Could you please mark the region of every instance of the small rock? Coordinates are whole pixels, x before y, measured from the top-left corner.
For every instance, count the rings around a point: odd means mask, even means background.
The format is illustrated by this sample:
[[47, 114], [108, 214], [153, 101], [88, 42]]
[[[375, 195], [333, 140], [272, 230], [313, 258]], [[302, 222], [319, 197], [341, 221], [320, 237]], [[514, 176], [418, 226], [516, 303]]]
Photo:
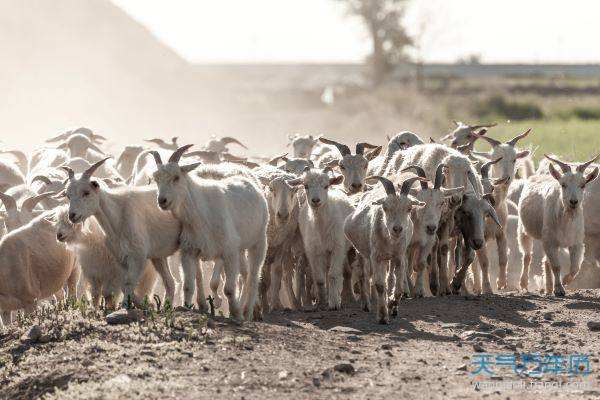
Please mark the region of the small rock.
[[317, 377], [313, 377], [312, 380], [313, 385], [316, 387], [320, 387], [321, 383], [320, 379]]
[[43, 333], [41, 327], [38, 325], [33, 325], [28, 331], [25, 335], [23, 339], [28, 340], [34, 343], [39, 341]]
[[543, 314], [543, 318], [548, 321], [552, 321], [554, 318], [554, 313], [552, 312], [547, 312]]
[[456, 369], [459, 371], [467, 371], [467, 365], [465, 364], [463, 364]]
[[359, 330], [354, 328], [341, 326], [337, 326], [329, 329], [328, 331], [333, 332], [338, 332], [349, 333], [359, 334], [363, 333]]
[[343, 373], [350, 375], [354, 375], [355, 371], [355, 369], [353, 365], [345, 363], [343, 363], [335, 365], [333, 369], [338, 372]]
[[589, 321], [587, 324], [589, 330], [592, 331], [600, 331], [600, 322], [598, 321]]
[[214, 329], [216, 325], [213, 319], [208, 319], [207, 324], [206, 323], [207, 328]]
[[383, 350], [392, 350], [392, 346], [388, 344], [384, 344], [379, 347]]
[[112, 313], [106, 316], [106, 322], [110, 325], [131, 324], [129, 323], [140, 321], [143, 316], [143, 311], [134, 309], [128, 310], [119, 310]]
[[286, 379], [289, 373], [287, 371], [283, 370], [278, 373], [278, 376], [279, 380], [283, 380]]
[[347, 338], [347, 340], [353, 342], [357, 342], [363, 340], [362, 338], [356, 335], [349, 335]]
[[476, 343], [472, 345], [475, 352], [479, 353], [483, 353], [485, 350], [482, 345], [481, 343]]

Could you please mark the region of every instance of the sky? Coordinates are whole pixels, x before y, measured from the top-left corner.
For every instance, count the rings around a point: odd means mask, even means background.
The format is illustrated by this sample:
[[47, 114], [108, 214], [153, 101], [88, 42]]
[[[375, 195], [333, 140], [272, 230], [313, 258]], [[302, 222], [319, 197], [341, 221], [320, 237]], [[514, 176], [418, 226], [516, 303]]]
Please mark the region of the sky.
[[[190, 62], [203, 63], [320, 62], [362, 62], [370, 49], [367, 35], [359, 19], [347, 15], [342, 1], [328, 0], [111, 0], [149, 29], [161, 40]], [[600, 46], [597, 42], [600, 35], [600, 0], [412, 0], [407, 10], [405, 21], [408, 31], [416, 37], [419, 46], [414, 55], [427, 61], [451, 62], [476, 54], [485, 62], [600, 62]]]

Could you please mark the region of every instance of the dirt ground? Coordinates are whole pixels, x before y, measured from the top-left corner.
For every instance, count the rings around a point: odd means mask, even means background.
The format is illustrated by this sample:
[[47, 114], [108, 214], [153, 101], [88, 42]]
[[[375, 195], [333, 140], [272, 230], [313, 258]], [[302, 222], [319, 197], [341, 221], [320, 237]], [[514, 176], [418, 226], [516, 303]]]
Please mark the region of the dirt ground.
[[[145, 321], [122, 325], [108, 325], [102, 313], [82, 306], [43, 309], [31, 320], [21, 320], [0, 336], [0, 399], [187, 399], [210, 398], [248, 399], [383, 398], [503, 398], [535, 399], [543, 392], [556, 398], [592, 398], [600, 395], [600, 384], [598, 332], [592, 323], [600, 321], [600, 290], [579, 290], [562, 299], [531, 294], [508, 293], [469, 299], [455, 297], [402, 300], [398, 316], [387, 326], [375, 324], [373, 315], [354, 308], [338, 312], [278, 312], [267, 315], [263, 322], [237, 325], [222, 317], [211, 318], [191, 311], [146, 314]], [[567, 355], [589, 354], [589, 373], [586, 377], [546, 373], [537, 378], [532, 366], [517, 374], [510, 368], [493, 367], [493, 376], [474, 375], [476, 356], [518, 354]], [[553, 389], [517, 389], [474, 387], [479, 380], [494, 385], [517, 383], [555, 384]], [[560, 382], [583, 382], [585, 387], [556, 387]]]

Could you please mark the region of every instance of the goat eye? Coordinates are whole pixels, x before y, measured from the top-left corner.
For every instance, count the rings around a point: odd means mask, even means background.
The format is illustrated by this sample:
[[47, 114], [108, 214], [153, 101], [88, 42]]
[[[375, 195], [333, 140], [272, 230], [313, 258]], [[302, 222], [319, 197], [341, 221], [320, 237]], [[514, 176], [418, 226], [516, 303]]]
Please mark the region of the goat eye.
[[345, 167], [342, 165], [339, 166], [340, 170], [345, 170]]
[[179, 176], [176, 176], [173, 178], [173, 182], [178, 182], [179, 180]]
[[84, 191], [83, 194], [84, 197], [86, 197], [90, 195], [90, 192], [88, 191]]
[[561, 184], [562, 188], [566, 188], [567, 187], [566, 184]]

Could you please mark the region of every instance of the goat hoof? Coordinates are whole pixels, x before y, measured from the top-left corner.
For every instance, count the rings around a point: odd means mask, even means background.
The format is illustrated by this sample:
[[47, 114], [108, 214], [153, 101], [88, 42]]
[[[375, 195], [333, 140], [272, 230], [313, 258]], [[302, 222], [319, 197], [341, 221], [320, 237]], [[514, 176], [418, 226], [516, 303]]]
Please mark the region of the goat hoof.
[[385, 317], [383, 317], [379, 319], [378, 323], [382, 325], [388, 325], [389, 323], [389, 319]]
[[554, 292], [554, 296], [559, 297], [565, 297], [566, 293], [564, 289], [562, 288], [558, 289], [555, 289]]

